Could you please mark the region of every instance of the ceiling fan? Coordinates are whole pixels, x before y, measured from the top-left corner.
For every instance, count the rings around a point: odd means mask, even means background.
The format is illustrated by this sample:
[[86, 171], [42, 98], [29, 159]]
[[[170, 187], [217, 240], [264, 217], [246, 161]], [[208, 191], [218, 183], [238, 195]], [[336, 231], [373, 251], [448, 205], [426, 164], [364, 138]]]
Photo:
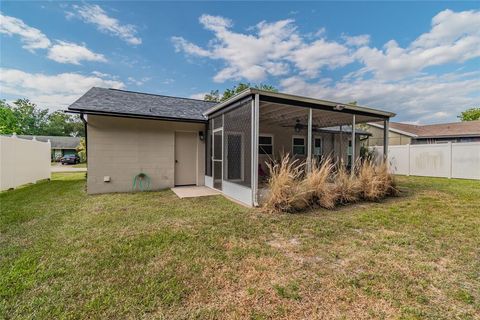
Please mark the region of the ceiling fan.
[[[297, 133], [303, 130], [308, 128], [308, 125], [304, 124], [301, 123], [299, 119], [297, 119], [295, 125], [284, 125], [281, 127], [290, 127], [294, 128], [295, 132], [297, 132]], [[312, 125], [312, 131], [317, 131], [318, 127], [317, 125]]]

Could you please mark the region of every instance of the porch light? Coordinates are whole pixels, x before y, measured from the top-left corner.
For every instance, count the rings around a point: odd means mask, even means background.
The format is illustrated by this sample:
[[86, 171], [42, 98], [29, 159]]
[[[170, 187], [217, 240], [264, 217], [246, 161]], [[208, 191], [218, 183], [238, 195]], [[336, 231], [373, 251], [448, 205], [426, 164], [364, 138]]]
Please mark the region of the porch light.
[[204, 132], [203, 131], [199, 131], [198, 133], [199, 137], [200, 140], [203, 141], [204, 141], [205, 137], [204, 136]]
[[344, 109], [345, 107], [343, 105], [337, 104], [339, 105], [336, 105], [333, 109], [337, 111], [340, 111]]

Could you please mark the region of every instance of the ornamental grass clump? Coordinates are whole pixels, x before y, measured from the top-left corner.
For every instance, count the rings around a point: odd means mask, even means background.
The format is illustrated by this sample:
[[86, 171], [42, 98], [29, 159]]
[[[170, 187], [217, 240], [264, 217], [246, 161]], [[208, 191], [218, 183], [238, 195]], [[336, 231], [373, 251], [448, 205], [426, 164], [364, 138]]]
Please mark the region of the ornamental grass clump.
[[361, 185], [355, 174], [348, 171], [346, 167], [341, 163], [334, 176], [334, 182], [335, 188], [334, 188], [336, 195], [337, 199], [337, 203], [342, 204], [354, 203], [360, 199], [361, 189]]
[[330, 209], [334, 208], [337, 200], [337, 194], [333, 183], [332, 182], [332, 177], [334, 165], [331, 159], [327, 158], [322, 164], [318, 164], [316, 161], [312, 161], [311, 170], [306, 176], [304, 180], [305, 187], [308, 192], [309, 203], [314, 206], [318, 206]]
[[338, 166], [329, 158], [319, 164], [312, 161], [311, 170], [305, 174], [305, 163], [299, 163], [298, 159], [294, 161], [289, 155], [285, 155], [280, 162], [267, 163], [270, 175], [268, 182], [269, 192], [264, 203], [264, 208], [270, 212], [296, 212], [305, 210], [311, 207], [320, 207], [332, 209], [337, 205], [344, 205], [356, 202], [360, 200], [377, 201], [387, 196], [393, 196], [398, 194], [394, 178], [386, 162], [378, 164], [370, 160], [363, 161], [358, 160], [355, 164], [356, 171], [350, 171], [341, 162]]
[[358, 173], [358, 177], [361, 187], [361, 197], [366, 200], [371, 201], [377, 201], [389, 195], [396, 195], [398, 192], [395, 185], [394, 176], [389, 172], [387, 163], [385, 160], [380, 164], [376, 164], [372, 161], [365, 161], [361, 166]]
[[302, 180], [302, 176], [304, 165], [297, 160], [293, 160], [288, 154], [284, 156], [280, 162], [267, 163], [270, 179], [269, 177], [268, 184], [269, 192], [265, 202], [264, 207], [267, 211], [274, 212], [293, 212], [303, 210], [307, 208], [309, 204], [308, 196], [309, 194], [305, 184]]

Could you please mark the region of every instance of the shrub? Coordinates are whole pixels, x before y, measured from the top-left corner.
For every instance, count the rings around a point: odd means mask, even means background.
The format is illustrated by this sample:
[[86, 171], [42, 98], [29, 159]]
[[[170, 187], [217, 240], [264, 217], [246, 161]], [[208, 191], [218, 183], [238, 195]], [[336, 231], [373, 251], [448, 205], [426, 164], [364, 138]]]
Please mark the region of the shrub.
[[299, 163], [298, 160], [293, 160], [288, 154], [283, 156], [280, 162], [266, 163], [269, 170], [269, 177], [268, 182], [269, 192], [265, 201], [264, 208], [272, 212], [291, 212], [305, 209], [309, 204], [308, 197], [309, 193], [301, 178], [303, 173], [304, 164]]
[[305, 187], [308, 192], [308, 197], [311, 204], [330, 209], [335, 207], [337, 196], [333, 183], [331, 183], [333, 170], [334, 166], [330, 158], [327, 158], [320, 166], [316, 161], [312, 161], [312, 165], [311, 172], [307, 174], [304, 180]]

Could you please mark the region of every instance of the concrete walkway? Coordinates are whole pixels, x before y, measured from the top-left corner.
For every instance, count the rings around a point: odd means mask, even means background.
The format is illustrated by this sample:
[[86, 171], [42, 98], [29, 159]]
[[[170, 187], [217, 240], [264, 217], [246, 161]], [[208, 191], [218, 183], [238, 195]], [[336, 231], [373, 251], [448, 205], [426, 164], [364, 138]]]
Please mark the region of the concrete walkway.
[[175, 187], [170, 189], [180, 198], [200, 197], [203, 196], [220, 195], [221, 193], [205, 186], [181, 186], [179, 187]]
[[57, 172], [87, 172], [87, 168], [76, 168], [72, 166], [74, 165], [62, 165], [58, 163], [51, 166], [51, 171], [52, 173]]

